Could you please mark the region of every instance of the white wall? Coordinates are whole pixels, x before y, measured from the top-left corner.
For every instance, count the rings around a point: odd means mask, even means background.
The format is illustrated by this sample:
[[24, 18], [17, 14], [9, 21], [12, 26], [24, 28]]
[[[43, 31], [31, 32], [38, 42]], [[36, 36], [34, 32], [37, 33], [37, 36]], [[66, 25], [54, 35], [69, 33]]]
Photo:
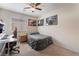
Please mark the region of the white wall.
[[79, 43], [79, 4], [74, 4], [74, 5], [66, 7], [61, 8], [53, 11], [45, 14], [38, 18], [40, 19], [44, 18], [45, 21], [45, 18], [49, 16], [56, 15], [57, 13], [58, 17], [58, 25], [52, 25], [46, 26], [48, 25], [40, 26], [38, 27], [38, 31], [42, 34], [48, 35], [53, 37], [51, 38], [55, 38], [53, 40], [55, 44], [59, 45], [63, 47], [71, 50], [77, 52], [79, 52], [79, 45], [78, 47]]
[[[18, 31], [24, 31], [29, 32], [29, 31], [30, 30], [31, 33], [31, 31], [34, 32], [32, 31], [37, 31], [37, 28], [35, 27], [28, 27], [28, 23], [27, 22], [29, 18], [36, 19], [35, 17], [30, 16], [18, 13], [6, 10], [2, 9], [0, 9], [0, 13], [1, 15], [0, 16], [3, 20], [5, 23], [5, 28], [4, 26], [5, 33], [10, 34], [12, 33], [12, 21], [13, 23], [12, 18], [21, 19], [23, 19], [25, 21], [23, 22], [22, 23], [15, 20], [14, 22], [17, 26]], [[34, 30], [31, 30], [29, 29], [33, 29]], [[20, 25], [23, 24], [22, 26]], [[19, 23], [19, 24], [18, 25], [18, 23]]]

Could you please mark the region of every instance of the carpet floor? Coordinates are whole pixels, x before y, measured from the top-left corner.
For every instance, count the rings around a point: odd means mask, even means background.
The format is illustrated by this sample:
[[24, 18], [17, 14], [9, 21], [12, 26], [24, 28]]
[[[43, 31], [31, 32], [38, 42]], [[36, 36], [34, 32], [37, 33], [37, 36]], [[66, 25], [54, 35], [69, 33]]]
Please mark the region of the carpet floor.
[[20, 53], [12, 56], [79, 56], [79, 53], [76, 53], [61, 47], [57, 46], [53, 44], [49, 46], [45, 49], [41, 51], [36, 51], [31, 48], [27, 43], [21, 43], [19, 44], [20, 48], [19, 51], [20, 49]]

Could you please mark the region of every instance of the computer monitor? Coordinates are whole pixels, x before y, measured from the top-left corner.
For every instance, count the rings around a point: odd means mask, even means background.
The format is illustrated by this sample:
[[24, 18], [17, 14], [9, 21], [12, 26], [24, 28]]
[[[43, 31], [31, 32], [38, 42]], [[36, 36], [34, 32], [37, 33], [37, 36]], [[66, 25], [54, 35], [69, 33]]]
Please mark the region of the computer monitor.
[[5, 25], [1, 24], [0, 25], [0, 32], [1, 34], [3, 30], [3, 26]]

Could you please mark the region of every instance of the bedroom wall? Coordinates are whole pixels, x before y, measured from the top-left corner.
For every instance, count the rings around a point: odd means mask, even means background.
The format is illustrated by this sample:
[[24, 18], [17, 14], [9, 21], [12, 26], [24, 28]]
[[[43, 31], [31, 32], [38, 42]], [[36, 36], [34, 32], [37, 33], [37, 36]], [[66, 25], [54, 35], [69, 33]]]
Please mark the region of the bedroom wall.
[[75, 5], [68, 6], [61, 8], [55, 10], [45, 14], [38, 18], [40, 19], [44, 18], [45, 21], [45, 18], [49, 16], [56, 15], [57, 13], [58, 17], [58, 25], [48, 25], [50, 26], [45, 25], [46, 24], [44, 21], [44, 25], [45, 26], [40, 26], [38, 27], [38, 31], [42, 34], [43, 34], [47, 35], [52, 36], [53, 40], [55, 44], [65, 48], [68, 49], [73, 50], [71, 51], [79, 52], [79, 45], [78, 47], [79, 43], [79, 4], [73, 4]]
[[[2, 9], [0, 9], [0, 13], [1, 15], [0, 16], [3, 20], [5, 23], [4, 31], [5, 30], [4, 32], [8, 34], [11, 34], [12, 32], [12, 23], [13, 21], [17, 26], [18, 31], [23, 31], [27, 33], [28, 32], [38, 31], [37, 30], [37, 28], [35, 27], [29, 27], [27, 22], [29, 18], [36, 19], [37, 19], [37, 18], [23, 14], [14, 12], [8, 10]], [[15, 20], [14, 22], [14, 20], [12, 21], [12, 18], [21, 19], [25, 21], [23, 22], [19, 22]], [[20, 25], [23, 24], [22, 26]], [[18, 23], [19, 23], [19, 24], [18, 25]], [[30, 29], [31, 29], [31, 30], [30, 31]]]

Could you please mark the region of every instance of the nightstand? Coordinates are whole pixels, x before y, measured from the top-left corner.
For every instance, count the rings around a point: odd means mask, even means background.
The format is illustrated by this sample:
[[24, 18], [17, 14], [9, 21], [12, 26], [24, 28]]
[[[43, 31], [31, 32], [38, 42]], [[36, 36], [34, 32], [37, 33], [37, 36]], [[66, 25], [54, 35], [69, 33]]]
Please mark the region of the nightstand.
[[22, 42], [26, 42], [27, 40], [27, 35], [20, 35], [19, 37], [19, 41]]

